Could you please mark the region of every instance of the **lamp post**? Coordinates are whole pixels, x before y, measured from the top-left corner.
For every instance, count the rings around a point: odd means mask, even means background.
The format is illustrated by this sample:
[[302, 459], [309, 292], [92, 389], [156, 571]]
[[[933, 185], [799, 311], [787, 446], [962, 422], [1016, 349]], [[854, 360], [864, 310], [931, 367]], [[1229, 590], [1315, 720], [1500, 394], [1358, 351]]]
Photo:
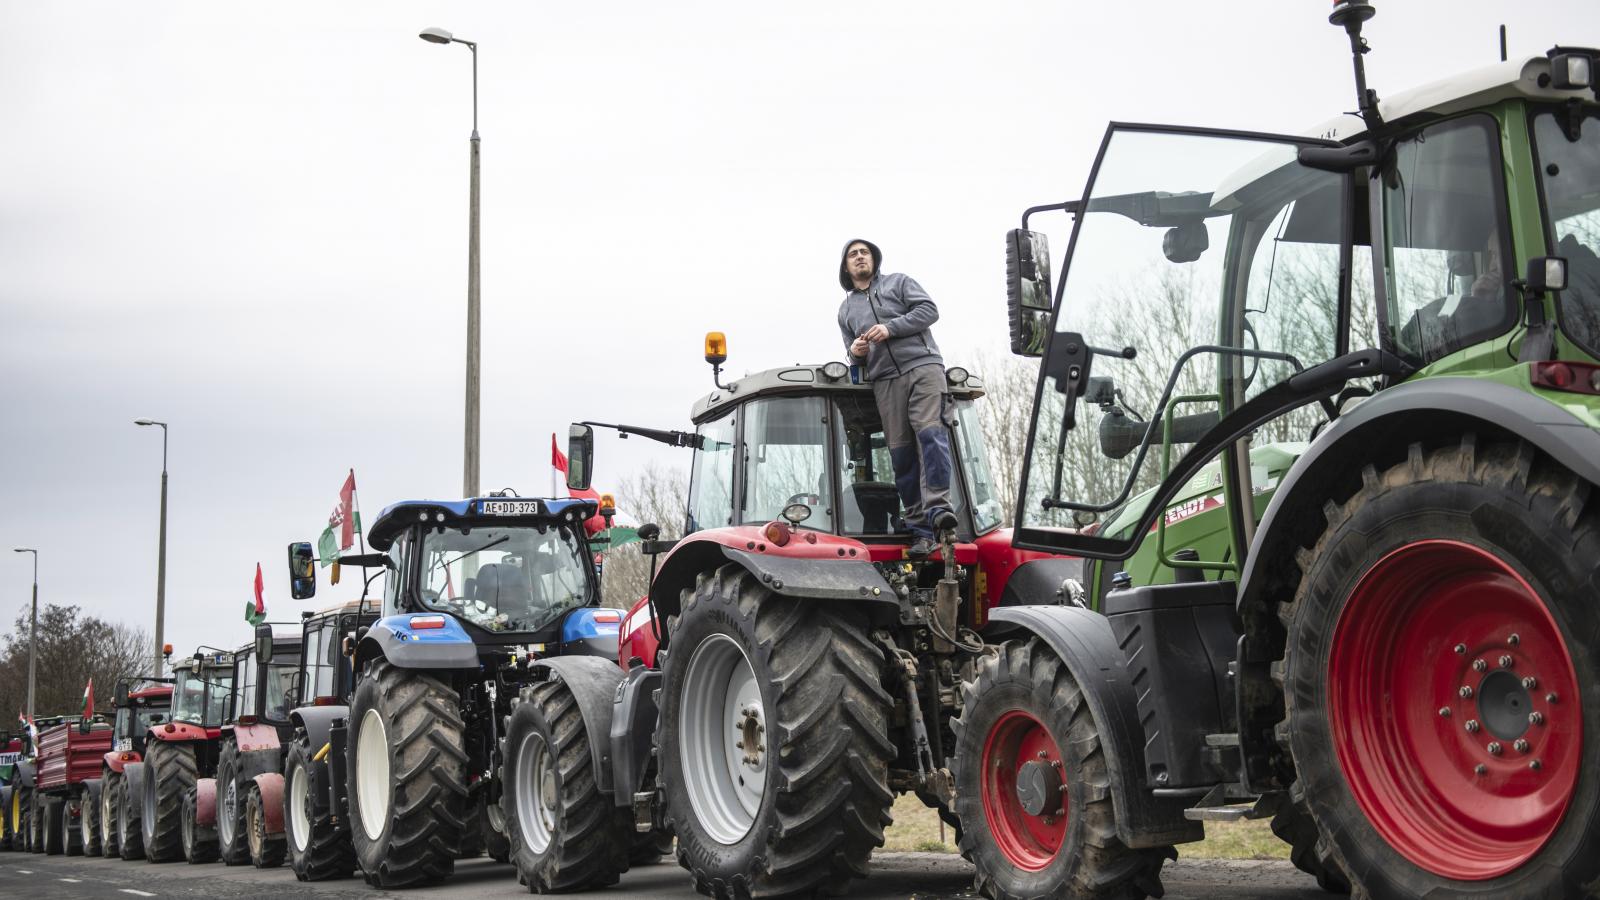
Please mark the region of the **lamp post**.
[[14, 552], [33, 554], [33, 578], [29, 641], [29, 658], [27, 704], [28, 722], [34, 721], [35, 715], [36, 648], [38, 583], [37, 574], [37, 550], [32, 548], [20, 548], [14, 548]]
[[479, 260], [480, 235], [479, 226], [480, 140], [477, 124], [477, 42], [460, 39], [443, 29], [432, 27], [420, 32], [418, 36], [428, 42], [438, 44], [458, 43], [467, 46], [472, 53], [473, 103], [473, 126], [470, 139], [469, 236], [464, 464], [464, 497], [477, 497], [479, 485], [480, 387], [480, 313], [479, 290], [480, 273]]
[[142, 418], [135, 420], [135, 424], [141, 426], [161, 426], [163, 438], [163, 456], [162, 460], [158, 556], [158, 584], [157, 582], [153, 677], [158, 678], [162, 677], [163, 663], [164, 596], [166, 549], [167, 515], [167, 488], [168, 484], [167, 461], [167, 440], [168, 428], [167, 423]]

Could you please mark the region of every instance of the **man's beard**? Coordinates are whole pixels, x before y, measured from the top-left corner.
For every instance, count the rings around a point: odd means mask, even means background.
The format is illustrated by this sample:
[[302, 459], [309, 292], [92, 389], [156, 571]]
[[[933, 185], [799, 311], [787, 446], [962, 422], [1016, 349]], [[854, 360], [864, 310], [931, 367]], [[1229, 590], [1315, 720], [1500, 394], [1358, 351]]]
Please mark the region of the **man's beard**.
[[851, 276], [854, 281], [861, 282], [870, 282], [874, 274], [874, 270], [869, 266], [863, 270], [855, 269], [851, 269]]

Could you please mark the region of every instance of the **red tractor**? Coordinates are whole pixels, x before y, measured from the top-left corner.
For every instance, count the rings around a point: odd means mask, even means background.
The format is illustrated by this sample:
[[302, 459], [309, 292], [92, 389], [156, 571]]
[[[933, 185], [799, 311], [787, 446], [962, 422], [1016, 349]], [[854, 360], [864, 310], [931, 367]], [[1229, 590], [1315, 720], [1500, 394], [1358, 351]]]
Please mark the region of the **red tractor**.
[[143, 797], [137, 793], [130, 795], [125, 771], [129, 765], [141, 761], [147, 735], [151, 728], [165, 723], [170, 713], [172, 689], [170, 684], [154, 684], [132, 691], [126, 681], [117, 684], [113, 703], [115, 711], [111, 746], [102, 757], [99, 778], [89, 783], [90, 802], [86, 806], [83, 818], [85, 831], [85, 853], [111, 858], [136, 859], [143, 856], [143, 843], [138, 824]]
[[287, 742], [294, 735], [288, 714], [295, 701], [292, 683], [299, 666], [301, 633], [299, 625], [258, 625], [256, 641], [236, 651], [230, 708], [224, 724], [214, 778], [200, 778], [196, 783], [195, 824], [188, 829], [196, 835], [214, 827], [220, 859], [228, 865], [252, 864], [261, 869], [282, 863], [285, 851], [282, 816], [282, 769]]
[[140, 823], [145, 859], [155, 863], [185, 858], [194, 863], [216, 859], [215, 829], [198, 822], [194, 811], [198, 802], [195, 789], [200, 776], [215, 771], [223, 723], [232, 687], [234, 661], [232, 653], [204, 647], [175, 666], [170, 720], [147, 730], [144, 761], [127, 765], [124, 771], [130, 796], [142, 796]]

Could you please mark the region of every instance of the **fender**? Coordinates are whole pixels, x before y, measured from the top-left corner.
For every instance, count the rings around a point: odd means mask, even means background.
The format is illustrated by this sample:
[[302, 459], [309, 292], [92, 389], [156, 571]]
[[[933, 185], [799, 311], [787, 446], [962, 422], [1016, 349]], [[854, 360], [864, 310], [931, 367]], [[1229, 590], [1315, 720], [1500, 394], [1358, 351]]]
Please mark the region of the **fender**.
[[[675, 615], [680, 609], [680, 591], [694, 586], [698, 574], [731, 562], [738, 563], [762, 581], [789, 596], [867, 603], [875, 619], [898, 621], [899, 605], [889, 584], [871, 563], [869, 547], [857, 540], [801, 529], [784, 548], [769, 544], [757, 526], [735, 526], [698, 532], [679, 541], [662, 562], [649, 591], [660, 616]], [[817, 565], [824, 560], [832, 565]]]
[[1271, 730], [1282, 714], [1281, 699], [1271, 679], [1270, 664], [1281, 655], [1283, 633], [1272, 604], [1298, 582], [1295, 551], [1315, 541], [1325, 523], [1321, 510], [1329, 485], [1352, 482], [1364, 465], [1390, 457], [1398, 462], [1413, 441], [1435, 439], [1442, 433], [1510, 434], [1526, 441], [1589, 482], [1600, 486], [1600, 435], [1559, 406], [1526, 390], [1482, 379], [1445, 376], [1401, 384], [1375, 394], [1330, 423], [1282, 478], [1264, 513], [1241, 572], [1237, 610], [1246, 628], [1237, 652], [1239, 688], [1235, 691], [1242, 757], [1248, 761], [1242, 780], [1256, 792], [1281, 788], [1293, 772], [1286, 767], [1272, 768], [1269, 762], [1280, 754]]
[[1026, 560], [1017, 565], [1006, 580], [997, 606], [1068, 605], [1073, 603], [1066, 586], [1068, 579], [1075, 580], [1087, 591], [1085, 570], [1087, 559], [1072, 557], [1050, 557]]
[[207, 729], [203, 726], [185, 722], [170, 722], [151, 729], [147, 739], [168, 742], [206, 741], [210, 737], [218, 736], [209, 734]]
[[145, 762], [128, 762], [123, 770], [125, 788], [131, 803], [141, 804], [144, 791]]
[[110, 751], [103, 755], [103, 768], [111, 772], [122, 773], [126, 764], [143, 761], [139, 752], [129, 750], [127, 751]]
[[102, 791], [102, 783], [99, 777], [83, 780], [78, 797], [80, 805], [92, 805], [97, 809]]
[[234, 736], [237, 748], [240, 754], [263, 750], [278, 750], [281, 743], [276, 726], [258, 723], [254, 725], [235, 725]]
[[587, 656], [540, 658], [532, 665], [535, 671], [545, 670], [550, 675], [546, 680], [557, 679], [567, 684], [576, 699], [585, 726], [597, 787], [603, 795], [612, 794], [612, 760], [610, 736], [614, 698], [624, 673], [609, 659]]
[[635, 792], [641, 790], [652, 755], [654, 734], [658, 721], [658, 710], [655, 698], [661, 684], [661, 670], [640, 665], [631, 668], [616, 687], [609, 738], [615, 775], [613, 787], [613, 803], [619, 807], [630, 806]]
[[215, 778], [197, 778], [194, 788], [195, 794], [195, 821], [197, 826], [204, 827], [215, 827], [217, 822], [217, 795]]
[[[237, 775], [241, 784], [252, 779], [258, 775], [281, 770], [283, 754], [278, 747], [241, 751], [237, 758]], [[319, 745], [313, 748], [313, 753], [320, 749]]]
[[31, 789], [35, 786], [36, 764], [30, 760], [20, 759], [16, 765], [16, 778], [13, 782], [14, 786]]
[[263, 814], [267, 832], [271, 835], [278, 835], [284, 833], [283, 811], [283, 775], [277, 772], [268, 772], [254, 776], [253, 782], [261, 793]]
[[476, 645], [457, 619], [443, 614], [444, 626], [439, 628], [413, 629], [409, 621], [424, 614], [403, 613], [382, 618], [373, 623], [359, 644], [354, 661], [356, 672], [372, 659], [383, 658], [399, 668], [412, 669], [478, 669], [480, 665]]
[[330, 706], [299, 707], [290, 712], [291, 723], [296, 727], [303, 729], [306, 733], [311, 754], [315, 755], [325, 744], [329, 743], [329, 733], [334, 720], [347, 718], [349, 714], [348, 706]]
[[1202, 823], [1185, 820], [1182, 812], [1189, 805], [1183, 797], [1159, 797], [1145, 784], [1144, 731], [1138, 715], [1135, 691], [1127, 672], [1125, 657], [1105, 616], [1079, 607], [1012, 606], [993, 609], [984, 635], [987, 640], [1031, 634], [1043, 639], [1066, 665], [1083, 692], [1100, 733], [1100, 744], [1106, 754], [1119, 840], [1131, 848], [1145, 848], [1200, 840], [1204, 835]]

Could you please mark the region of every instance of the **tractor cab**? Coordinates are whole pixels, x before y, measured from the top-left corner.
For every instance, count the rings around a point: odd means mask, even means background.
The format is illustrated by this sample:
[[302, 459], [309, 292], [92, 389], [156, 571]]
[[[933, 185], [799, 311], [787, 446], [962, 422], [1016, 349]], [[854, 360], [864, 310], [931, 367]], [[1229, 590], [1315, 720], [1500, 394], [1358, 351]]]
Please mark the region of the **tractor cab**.
[[289, 711], [294, 705], [293, 680], [300, 667], [301, 630], [299, 625], [263, 624], [256, 627], [256, 641], [238, 648], [234, 654], [235, 662], [225, 729], [260, 724], [276, 727], [283, 738], [290, 729]]
[[371, 625], [378, 617], [378, 604], [372, 600], [357, 600], [319, 611], [303, 613], [300, 642], [294, 657], [299, 669], [292, 675], [290, 707], [347, 705], [354, 684], [354, 672], [344, 643], [360, 629]]
[[227, 715], [233, 687], [235, 661], [233, 653], [203, 648], [190, 657], [174, 663], [170, 719], [158, 728], [152, 725], [149, 734], [166, 739], [178, 734], [178, 739], [204, 739], [209, 732], [212, 738], [217, 736]]
[[[597, 652], [613, 655], [619, 616], [612, 610], [599, 610], [599, 589], [584, 524], [597, 510], [593, 501], [492, 496], [456, 501], [404, 501], [386, 508], [373, 523], [367, 539], [375, 553], [343, 559], [386, 568], [381, 618], [368, 633], [362, 646], [387, 657], [437, 654], [465, 664], [474, 644], [497, 656], [508, 646], [527, 646], [535, 656], [557, 646], [593, 641]], [[358, 650], [357, 668], [371, 656]]]
[[143, 752], [146, 735], [153, 729], [170, 721], [172, 689], [171, 684], [158, 684], [131, 691], [126, 681], [118, 684], [114, 702], [113, 738], [112, 753], [120, 755], [124, 761], [138, 760]]

